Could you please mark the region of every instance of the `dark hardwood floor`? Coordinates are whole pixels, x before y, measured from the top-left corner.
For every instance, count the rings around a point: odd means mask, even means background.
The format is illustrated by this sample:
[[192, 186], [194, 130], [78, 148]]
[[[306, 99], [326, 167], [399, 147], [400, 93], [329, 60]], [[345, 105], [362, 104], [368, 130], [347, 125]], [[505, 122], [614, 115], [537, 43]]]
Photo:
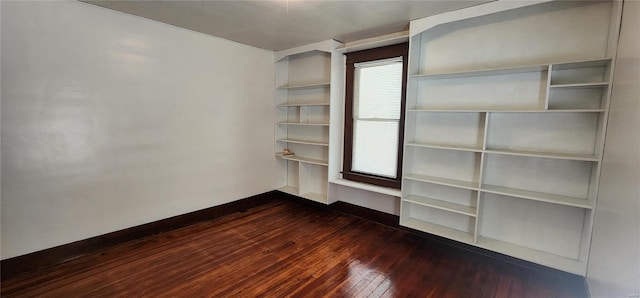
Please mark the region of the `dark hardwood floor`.
[[525, 297], [586, 297], [584, 286], [557, 276], [507, 263], [359, 218], [285, 199], [278, 199], [257, 207], [176, 230], [121, 244], [105, 250], [44, 269], [20, 274], [3, 282], [1, 286], [2, 297], [110, 297], [114, 296], [131, 297], [199, 297], [203, 296], [220, 297]]

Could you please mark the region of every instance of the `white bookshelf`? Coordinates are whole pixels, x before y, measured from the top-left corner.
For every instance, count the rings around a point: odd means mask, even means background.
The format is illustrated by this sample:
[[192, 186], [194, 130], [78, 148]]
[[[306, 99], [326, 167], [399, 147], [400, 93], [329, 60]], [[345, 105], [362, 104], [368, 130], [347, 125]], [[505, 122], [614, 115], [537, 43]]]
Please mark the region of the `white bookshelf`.
[[[275, 182], [277, 190], [321, 203], [327, 203], [328, 171], [330, 115], [332, 102], [336, 101], [333, 83], [335, 83], [333, 66], [338, 58], [336, 49], [340, 44], [332, 40], [322, 42], [275, 53], [275, 152]], [[294, 155], [279, 155], [285, 148], [294, 153]]]
[[[517, 48], [499, 47], [501, 37], [490, 34], [497, 45], [489, 44], [474, 50], [482, 51], [483, 56], [470, 53], [477, 61], [461, 56], [453, 56], [443, 44], [452, 43], [459, 45], [468, 42], [465, 30], [479, 34], [471, 24], [449, 32], [443, 26], [439, 30], [462, 36], [459, 42], [449, 36], [434, 38], [431, 32], [412, 32], [410, 47], [400, 223], [405, 226], [576, 274], [585, 275], [593, 215], [596, 204], [612, 77], [612, 53], [584, 48], [577, 49], [574, 55], [583, 59], [556, 58], [550, 49], [561, 49], [566, 45], [554, 43], [579, 33], [566, 29], [558, 37], [529, 32], [532, 40], [542, 40], [546, 43], [523, 53]], [[562, 24], [572, 18], [579, 19], [581, 7], [555, 13], [566, 16], [548, 22]], [[602, 24], [606, 24], [604, 15], [615, 13], [604, 5], [594, 5], [593, 10], [602, 15]], [[506, 30], [512, 34], [520, 29], [515, 25]], [[601, 48], [606, 48], [609, 40], [605, 37]], [[469, 59], [468, 67], [459, 61]], [[516, 16], [510, 22], [520, 22]], [[505, 33], [505, 39], [515, 38]]]

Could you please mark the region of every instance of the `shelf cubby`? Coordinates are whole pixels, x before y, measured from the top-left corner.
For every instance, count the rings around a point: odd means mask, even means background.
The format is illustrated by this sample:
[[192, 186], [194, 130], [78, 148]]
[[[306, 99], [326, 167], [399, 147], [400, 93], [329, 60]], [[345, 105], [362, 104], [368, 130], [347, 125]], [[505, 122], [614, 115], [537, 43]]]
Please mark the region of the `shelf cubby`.
[[275, 168], [276, 166], [276, 189], [294, 195], [298, 195], [299, 183], [299, 164], [297, 161], [284, 159], [282, 158], [277, 158]]
[[407, 116], [406, 135], [406, 143], [413, 147], [421, 147], [439, 149], [456, 149], [466, 151], [474, 151], [477, 149], [482, 149], [486, 113], [479, 112], [459, 113], [437, 112], [429, 112], [427, 113], [418, 113]]
[[481, 191], [484, 193], [489, 193], [513, 197], [516, 198], [545, 202], [555, 204], [570, 206], [586, 209], [593, 209], [593, 202], [585, 198], [579, 198], [554, 194], [533, 191], [499, 186], [486, 184], [481, 185]]
[[286, 103], [278, 104], [277, 107], [294, 107], [313, 106], [327, 106], [331, 105], [328, 103], [317, 101], [309, 101], [311, 102], [303, 103]]
[[435, 234], [447, 238], [468, 243], [473, 242], [474, 237], [475, 221], [474, 217], [448, 211], [436, 208], [432, 208], [421, 204], [414, 204], [408, 201], [403, 201], [402, 208], [401, 224], [408, 227]]
[[308, 126], [329, 126], [329, 123], [310, 123], [292, 122], [279, 122], [276, 124], [281, 125], [288, 125], [295, 126], [293, 125]]
[[505, 75], [523, 73], [532, 73], [543, 72], [548, 70], [549, 65], [546, 64], [542, 65], [531, 65], [510, 67], [487, 69], [482, 69], [461, 71], [434, 73], [424, 73], [414, 74], [410, 76], [413, 79], [428, 79], [432, 80], [441, 79], [467, 78], [471, 77]]
[[[556, 199], [560, 202], [579, 202], [581, 198], [585, 205], [593, 205], [588, 202], [592, 190], [590, 185], [592, 170], [597, 166], [597, 162], [570, 160], [562, 160], [534, 157], [528, 157], [488, 154], [485, 157], [485, 164], [483, 180], [483, 189], [496, 192], [501, 190], [506, 193], [523, 197], [539, 198], [540, 201], [552, 201]], [[574, 201], [568, 198], [575, 198]]]
[[307, 140], [293, 139], [278, 139], [277, 142], [281, 142], [295, 144], [301, 144], [319, 146], [328, 146], [328, 142], [318, 141]]
[[427, 197], [424, 197], [411, 195], [404, 198], [404, 201], [412, 204], [419, 205], [451, 212], [474, 217], [476, 216], [476, 208], [440, 200]]
[[489, 117], [487, 133], [486, 149], [507, 153], [514, 151], [527, 152], [538, 152], [540, 156], [546, 154], [550, 157], [559, 157], [563, 154], [580, 156], [585, 155], [595, 155], [594, 149], [597, 139], [601, 132], [598, 129], [601, 113], [542, 113], [538, 114], [524, 113], [491, 113]]
[[328, 171], [326, 162], [322, 164], [300, 161], [299, 173], [300, 177], [300, 195], [304, 198], [323, 203], [326, 203], [327, 198], [328, 176]]
[[485, 153], [494, 154], [507, 155], [527, 157], [534, 157], [554, 159], [579, 160], [577, 161], [599, 161], [599, 156], [592, 154], [583, 154], [561, 153], [551, 152], [531, 151], [521, 150], [499, 149], [488, 149], [484, 150]]
[[583, 231], [586, 218], [591, 210], [577, 207], [552, 204], [527, 200], [521, 200], [497, 194], [484, 193], [481, 197], [480, 206], [483, 215], [479, 220], [479, 246], [488, 245], [488, 242], [496, 241], [493, 245], [511, 245], [515, 247], [527, 247], [528, 249], [522, 249], [518, 257], [527, 257], [526, 253], [537, 251], [575, 261], [579, 260], [583, 239], [582, 234], [575, 231]]
[[321, 83], [316, 83], [298, 84], [282, 86], [281, 86], [276, 89], [283, 90], [299, 90], [312, 89], [325, 88], [329, 88], [331, 83], [327, 82], [319, 82]]
[[438, 181], [446, 183], [447, 181], [467, 187], [478, 185], [479, 181], [480, 162], [481, 154], [476, 152], [461, 151], [419, 147], [406, 147], [405, 152], [405, 158], [412, 160], [420, 160], [420, 163], [415, 163], [405, 166], [404, 170], [408, 178], [415, 177], [433, 181], [437, 184]]
[[435, 208], [443, 207], [441, 209], [468, 215], [475, 216], [477, 203], [478, 191], [465, 188], [454, 187], [417, 180], [413, 180], [405, 179], [403, 186], [405, 195], [402, 200], [409, 201], [415, 204], [419, 204]]
[[478, 190], [480, 185], [476, 182], [472, 182], [455, 179], [446, 178], [434, 176], [423, 175], [419, 174], [406, 173], [403, 177], [404, 179], [409, 180], [430, 183], [440, 185], [472, 190]]
[[549, 101], [548, 106], [549, 110], [583, 110], [587, 111], [591, 110], [601, 112], [605, 111], [606, 107], [606, 99], [608, 91], [608, 84], [606, 85], [591, 85], [580, 87], [554, 87], [552, 86], [549, 91]]
[[562, 268], [566, 271], [573, 272], [578, 272], [583, 271], [585, 266], [578, 260], [573, 258], [569, 258], [546, 252], [534, 249], [528, 246], [522, 245], [518, 245], [503, 241], [490, 238], [489, 237], [479, 236], [476, 246], [493, 251], [501, 252], [501, 253], [546, 266], [556, 268]]
[[605, 59], [601, 59], [585, 61], [553, 64], [551, 66], [551, 77], [550, 84], [551, 86], [601, 84], [608, 85], [611, 59], [607, 58]]
[[298, 156], [297, 155], [293, 155], [291, 156], [277, 156], [277, 158], [304, 163], [313, 164], [323, 166], [327, 166], [328, 164], [328, 160], [310, 158]]
[[479, 76], [416, 80], [416, 104], [412, 108], [417, 110], [442, 109], [448, 110], [463, 109], [475, 110], [482, 109], [544, 109], [546, 95], [547, 71], [537, 71], [533, 72], [522, 72], [510, 74], [495, 74]]

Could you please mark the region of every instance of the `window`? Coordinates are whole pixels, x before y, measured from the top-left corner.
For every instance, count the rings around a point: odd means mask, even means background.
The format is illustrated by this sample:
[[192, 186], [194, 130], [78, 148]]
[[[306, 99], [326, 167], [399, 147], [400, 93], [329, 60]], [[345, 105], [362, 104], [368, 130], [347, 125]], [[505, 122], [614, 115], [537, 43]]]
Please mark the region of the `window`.
[[405, 103], [408, 43], [355, 52], [347, 54], [346, 69], [345, 116], [345, 131], [343, 169], [343, 178], [366, 183], [399, 189], [402, 165], [402, 148], [404, 128], [404, 113]]

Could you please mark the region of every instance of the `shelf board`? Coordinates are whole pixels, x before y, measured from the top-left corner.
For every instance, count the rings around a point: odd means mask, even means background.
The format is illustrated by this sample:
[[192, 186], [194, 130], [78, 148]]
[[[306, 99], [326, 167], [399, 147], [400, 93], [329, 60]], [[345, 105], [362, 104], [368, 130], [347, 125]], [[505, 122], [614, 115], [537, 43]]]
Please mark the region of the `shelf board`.
[[540, 109], [484, 109], [480, 108], [476, 109], [467, 109], [444, 108], [440, 109], [409, 109], [406, 111], [417, 113], [421, 112], [430, 113], [594, 113], [605, 112], [605, 109], [546, 109], [548, 110]]
[[547, 266], [580, 275], [583, 275], [586, 265], [585, 263], [578, 260], [545, 252], [525, 247], [486, 237], [480, 236], [476, 245], [476, 246], [501, 253]]
[[428, 207], [442, 210], [460, 214], [473, 217], [476, 217], [477, 212], [475, 207], [472, 207], [449, 202], [426, 197], [417, 196], [413, 195], [410, 195], [403, 199], [404, 202], [407, 202]]
[[593, 202], [586, 199], [572, 197], [553, 194], [518, 189], [484, 184], [480, 189], [482, 192], [508, 196], [531, 200], [544, 202], [587, 209], [593, 209]]
[[292, 107], [311, 106], [329, 106], [330, 104], [331, 103], [323, 102], [313, 102], [309, 103], [292, 103], [278, 104], [277, 107]]
[[276, 124], [281, 125], [289, 125], [308, 126], [329, 126], [329, 124], [327, 123], [309, 123], [291, 122], [279, 122]]
[[483, 152], [493, 154], [510, 155], [514, 156], [535, 157], [555, 159], [569, 160], [586, 161], [599, 161], [599, 159], [596, 155], [590, 154], [573, 154], [563, 153], [541, 152], [527, 151], [519, 150], [497, 149], [488, 149]]
[[276, 89], [283, 90], [294, 90], [307, 89], [320, 88], [329, 87], [331, 83], [326, 82], [324, 83], [306, 84], [281, 86]]
[[446, 108], [427, 109], [417, 108], [413, 108], [411, 109], [407, 109], [408, 112], [432, 112], [453, 113], [482, 113], [487, 111], [488, 110], [478, 109], [466, 109]]
[[518, 73], [537, 72], [547, 71], [549, 66], [547, 63], [543, 65], [537, 65], [523, 66], [502, 68], [486, 69], [482, 69], [465, 71], [451, 72], [435, 73], [431, 73], [415, 74], [410, 76], [411, 78], [420, 79], [445, 79], [460, 78], [480, 76], [488, 76], [508, 74]]
[[554, 71], [555, 70], [559, 70], [574, 69], [589, 67], [600, 67], [609, 65], [611, 61], [611, 58], [603, 58], [601, 59], [597, 59], [577, 61], [572, 62], [560, 63], [554, 63], [552, 67]]
[[541, 112], [558, 113], [597, 113], [606, 112], [606, 109], [548, 109], [550, 110], [545, 110]]
[[427, 148], [441, 149], [450, 150], [464, 151], [471, 152], [482, 152], [482, 148], [468, 146], [452, 145], [431, 144], [423, 143], [419, 143], [414, 142], [410, 143], [407, 143], [406, 146], [414, 147]]
[[298, 188], [291, 186], [285, 186], [277, 189], [279, 191], [281, 191], [289, 194], [296, 195], [297, 197], [298, 193]]
[[288, 139], [280, 139], [276, 140], [279, 142], [283, 142], [292, 143], [309, 145], [322, 146], [328, 146], [328, 143], [326, 142], [310, 141], [306, 140]]
[[609, 82], [594, 82], [592, 83], [582, 83], [562, 84], [552, 84], [551, 83], [550, 88], [597, 88], [604, 87], [609, 85]]
[[276, 156], [276, 158], [278, 158], [286, 160], [295, 161], [305, 163], [318, 165], [323, 166], [328, 166], [328, 161], [326, 160], [315, 159], [297, 156], [298, 155], [294, 155], [292, 156]]
[[305, 194], [298, 195], [303, 198], [318, 202], [325, 204], [327, 203], [327, 195], [320, 194], [316, 193], [305, 193]]
[[453, 187], [466, 189], [473, 190], [478, 190], [479, 187], [478, 183], [446, 178], [437, 177], [424, 175], [414, 174], [408, 174], [404, 176], [404, 179], [430, 183], [435, 184]]
[[407, 227], [440, 236], [461, 242], [471, 244], [473, 244], [473, 234], [443, 226], [431, 223], [413, 218], [406, 218], [408, 219], [401, 220], [400, 224]]
[[299, 193], [299, 189], [297, 187], [289, 186], [285, 186], [277, 189], [279, 191], [280, 191], [293, 195], [297, 196], [314, 201], [326, 204], [327, 198], [327, 196], [322, 194], [312, 193], [307, 193], [301, 194]]

